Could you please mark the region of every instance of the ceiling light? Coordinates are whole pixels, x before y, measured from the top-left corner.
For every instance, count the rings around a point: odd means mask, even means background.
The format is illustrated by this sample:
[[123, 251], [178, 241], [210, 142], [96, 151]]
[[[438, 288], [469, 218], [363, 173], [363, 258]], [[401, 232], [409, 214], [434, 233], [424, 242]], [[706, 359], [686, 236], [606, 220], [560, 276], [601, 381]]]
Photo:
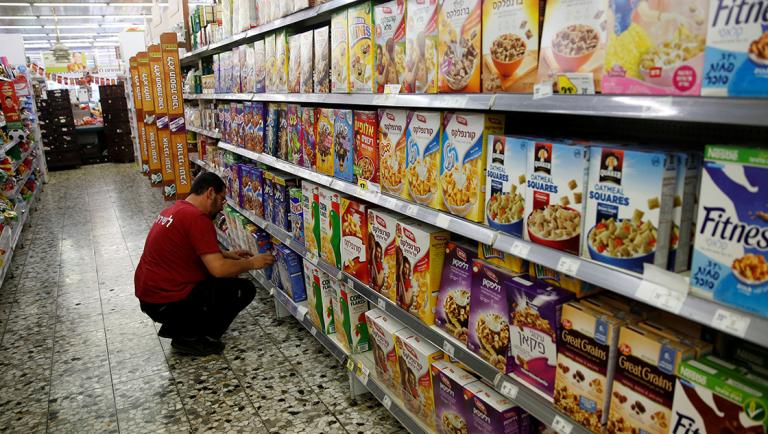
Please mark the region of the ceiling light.
[[32, 3], [32, 6], [49, 7], [103, 7], [109, 4], [101, 2], [91, 3], [78, 2], [66, 3], [62, 3]]
[[21, 20], [32, 19], [36, 19], [36, 17], [34, 16], [0, 16], [0, 19], [7, 20]]
[[[85, 24], [75, 25], [59, 25], [58, 28], [61, 29], [67, 29], [67, 28], [71, 29], [92, 28], [98, 28], [100, 24], [89, 24], [83, 23]], [[47, 29], [54, 29], [57, 27], [53, 25], [44, 25], [46, 26], [41, 26]]]
[[26, 7], [30, 6], [30, 3], [0, 3], [0, 6], [17, 7]]
[[0, 26], [0, 29], [35, 29], [44, 28], [44, 26], [36, 25], [9, 25], [7, 26]]
[[91, 19], [93, 18], [98, 19], [104, 17], [100, 15], [60, 15], [56, 16], [52, 15], [42, 15], [38, 17], [41, 19], [57, 19], [61, 20], [74, 19]]
[[[104, 23], [99, 25], [101, 26], [99, 27], [144, 27], [144, 24], [121, 23], [120, 23]], [[60, 28], [64, 26], [59, 26]]]
[[109, 15], [108, 17], [112, 18], [121, 19], [131, 18], [136, 19], [151, 18], [151, 14], [137, 14], [135, 15]]

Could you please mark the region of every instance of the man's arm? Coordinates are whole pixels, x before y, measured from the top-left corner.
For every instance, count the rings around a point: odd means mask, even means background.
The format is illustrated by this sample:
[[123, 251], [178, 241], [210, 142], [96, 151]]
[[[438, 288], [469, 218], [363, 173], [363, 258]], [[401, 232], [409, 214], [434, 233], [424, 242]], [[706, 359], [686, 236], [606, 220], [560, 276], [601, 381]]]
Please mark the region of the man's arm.
[[248, 258], [236, 259], [230, 259], [226, 257], [220, 252], [200, 256], [203, 262], [210, 273], [215, 277], [220, 278], [235, 277], [243, 273], [253, 269], [260, 269], [273, 264], [275, 260], [271, 254], [262, 254], [253, 256]]

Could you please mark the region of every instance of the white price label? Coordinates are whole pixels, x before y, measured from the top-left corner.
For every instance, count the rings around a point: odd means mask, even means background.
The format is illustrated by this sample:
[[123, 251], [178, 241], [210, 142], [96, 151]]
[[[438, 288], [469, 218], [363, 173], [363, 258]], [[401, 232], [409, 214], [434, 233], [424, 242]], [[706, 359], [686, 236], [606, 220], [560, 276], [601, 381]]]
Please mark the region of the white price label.
[[308, 313], [308, 308], [304, 306], [298, 305], [297, 304], [296, 313], [296, 317], [301, 321], [303, 321]]
[[443, 96], [444, 100], [443, 101], [443, 106], [446, 107], [461, 109], [459, 108], [465, 108], [467, 104], [468, 97], [466, 96], [453, 95], [455, 96]]
[[530, 251], [531, 247], [530, 245], [519, 241], [515, 241], [512, 245], [509, 252], [513, 255], [526, 260]]
[[411, 204], [409, 205], [408, 205], [404, 208], [404, 212], [409, 215], [415, 217], [419, 209], [417, 205]]
[[401, 89], [401, 85], [399, 84], [385, 84], [384, 90], [384, 94], [399, 94]]
[[379, 308], [380, 309], [385, 312], [386, 312], [386, 302], [384, 299], [380, 298], [379, 300], [378, 298], [377, 304]]
[[366, 366], [361, 362], [360, 362], [358, 366], [359, 366], [359, 370], [360, 372], [359, 377], [362, 383], [365, 385], [367, 384], [369, 378], [370, 372]]
[[724, 309], [717, 309], [712, 321], [711, 326], [718, 329], [739, 337], [744, 337], [749, 326], [751, 319], [747, 316], [743, 315], [739, 313]]
[[388, 410], [390, 409], [392, 403], [391, 398], [387, 395], [385, 395], [382, 400], [382, 403], [384, 407]]
[[553, 81], [543, 81], [545, 82], [538, 83], [534, 85], [533, 94], [533, 100], [549, 97], [553, 95]]
[[557, 266], [557, 271], [564, 273], [571, 276], [575, 277], [578, 271], [581, 261], [577, 259], [563, 256], [560, 259]]
[[647, 303], [676, 314], [679, 314], [687, 296], [686, 294], [667, 288], [651, 282], [643, 280], [635, 293], [635, 297]]
[[448, 229], [450, 221], [451, 221], [451, 217], [445, 214], [439, 213], [438, 213], [436, 218], [435, 220], [435, 224], [436, 226], [444, 229]]
[[317, 256], [314, 252], [307, 251], [305, 255], [305, 258], [310, 261], [313, 265], [317, 266], [318, 257]]
[[310, 331], [314, 338], [315, 337], [317, 336], [317, 329], [314, 327], [313, 326], [310, 330]]
[[554, 431], [560, 434], [570, 434], [573, 428], [573, 424], [569, 422], [559, 415], [556, 415], [554, 418], [551, 426]]
[[519, 387], [508, 381], [504, 381], [500, 387], [500, 391], [503, 395], [512, 400], [515, 400], [519, 391]]
[[444, 341], [443, 345], [443, 349], [444, 351], [449, 357], [454, 358], [455, 349], [453, 345], [448, 341]]

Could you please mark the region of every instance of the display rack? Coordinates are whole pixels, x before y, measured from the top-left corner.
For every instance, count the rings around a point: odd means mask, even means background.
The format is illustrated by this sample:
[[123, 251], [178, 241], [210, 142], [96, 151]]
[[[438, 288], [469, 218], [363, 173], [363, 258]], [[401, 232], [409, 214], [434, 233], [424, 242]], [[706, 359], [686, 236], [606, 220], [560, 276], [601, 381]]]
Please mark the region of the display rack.
[[34, 205], [39, 197], [38, 193], [42, 188], [42, 183], [38, 182], [34, 191], [30, 199], [23, 205], [22, 212], [17, 215], [18, 220], [13, 226], [10, 245], [10, 249], [6, 253], [3, 258], [3, 263], [0, 269], [0, 285], [4, 281], [11, 264], [14, 252], [19, 242], [24, 226], [28, 220]]
[[190, 131], [200, 134], [206, 135], [206, 136], [219, 139], [221, 138], [221, 134], [217, 132], [208, 130], [201, 128], [191, 126], [187, 126], [187, 130]]

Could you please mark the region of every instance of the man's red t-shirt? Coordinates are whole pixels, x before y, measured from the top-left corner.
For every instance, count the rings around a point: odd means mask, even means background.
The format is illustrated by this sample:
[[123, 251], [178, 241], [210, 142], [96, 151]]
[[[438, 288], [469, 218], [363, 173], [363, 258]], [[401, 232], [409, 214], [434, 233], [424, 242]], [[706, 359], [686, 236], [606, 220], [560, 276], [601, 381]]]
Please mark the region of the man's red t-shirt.
[[139, 264], [134, 275], [135, 294], [142, 301], [150, 303], [166, 303], [178, 301], [186, 298], [194, 286], [199, 282], [210, 276], [201, 258], [202, 255], [220, 252], [214, 226], [210, 217], [192, 204], [184, 200], [180, 200], [160, 213], [150, 229]]

